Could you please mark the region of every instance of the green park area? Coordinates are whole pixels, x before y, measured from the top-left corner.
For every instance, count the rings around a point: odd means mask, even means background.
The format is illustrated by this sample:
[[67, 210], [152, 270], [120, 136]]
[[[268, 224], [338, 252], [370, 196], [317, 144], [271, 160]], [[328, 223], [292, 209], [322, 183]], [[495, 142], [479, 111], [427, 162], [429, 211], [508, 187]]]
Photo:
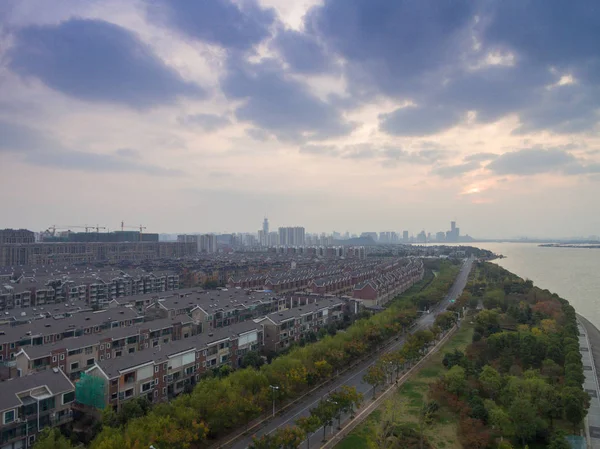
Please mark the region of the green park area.
[[408, 438], [418, 444], [421, 430], [424, 434], [423, 437], [435, 447], [449, 449], [462, 447], [457, 442], [457, 418], [450, 412], [438, 414], [437, 418], [433, 422], [425, 424], [420, 418], [424, 406], [428, 400], [429, 386], [447, 371], [443, 364], [444, 353], [456, 351], [464, 351], [471, 341], [474, 330], [474, 325], [467, 322], [446, 342], [438, 352], [431, 356], [411, 378], [399, 387], [397, 391], [362, 424], [340, 443], [336, 447], [336, 449], [356, 449], [376, 447], [382, 447], [378, 444], [386, 432], [385, 427], [400, 429]]

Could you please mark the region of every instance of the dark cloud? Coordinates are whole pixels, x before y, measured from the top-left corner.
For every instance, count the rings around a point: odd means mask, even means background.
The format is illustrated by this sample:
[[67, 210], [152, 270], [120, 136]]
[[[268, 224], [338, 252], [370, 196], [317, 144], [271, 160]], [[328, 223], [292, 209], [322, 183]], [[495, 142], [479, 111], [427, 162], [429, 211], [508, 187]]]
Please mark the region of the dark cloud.
[[563, 172], [569, 167], [581, 166], [577, 159], [569, 153], [559, 149], [546, 149], [532, 148], [530, 149], [524, 149], [512, 152], [508, 152], [501, 155], [495, 160], [489, 163], [486, 168], [498, 175], [532, 175], [551, 172]]
[[68, 95], [84, 100], [123, 104], [138, 108], [145, 108], [160, 104], [173, 102], [179, 95], [196, 96], [203, 94], [201, 88], [194, 84], [185, 81], [172, 69], [166, 65], [143, 43], [132, 32], [113, 24], [99, 20], [73, 19], [56, 25], [31, 26], [16, 32], [14, 46], [8, 50], [9, 67], [23, 77], [36, 77], [50, 87]]
[[477, 169], [480, 168], [480, 163], [474, 161], [472, 162], [468, 162], [461, 164], [437, 167], [432, 170], [432, 172], [440, 177], [449, 178], [457, 177], [464, 174]]
[[140, 162], [135, 156], [140, 154], [135, 150], [129, 149], [119, 149], [111, 154], [88, 153], [67, 148], [50, 136], [29, 127], [0, 120], [0, 152], [9, 152], [20, 156], [21, 160], [30, 165], [91, 172], [114, 173], [135, 172], [158, 176], [171, 176], [184, 174], [178, 170], [173, 170]]
[[307, 86], [287, 76], [279, 64], [273, 61], [267, 61], [256, 65], [231, 61], [227, 74], [222, 81], [222, 89], [229, 99], [245, 100], [235, 113], [238, 120], [252, 123], [256, 126], [272, 133], [280, 139], [299, 142], [311, 139], [321, 139], [348, 134], [355, 126], [344, 120], [339, 110], [311, 94]]
[[325, 0], [323, 4], [310, 10], [305, 19], [305, 27], [324, 42], [328, 48], [340, 55], [348, 62], [348, 76], [362, 88], [374, 88], [391, 95], [408, 92], [415, 83], [420, 83], [424, 74], [436, 73], [448, 64], [454, 64], [459, 58], [463, 48], [469, 41], [468, 29], [474, 14], [474, 2], [467, 0], [446, 1], [424, 0], [419, 1], [409, 0]]
[[[597, 110], [600, 99], [600, 58], [596, 43], [600, 40], [600, 10], [595, 0], [574, 2], [535, 0], [494, 0], [487, 2], [460, 1], [452, 2], [402, 0], [391, 2], [384, 0], [324, 0], [322, 5], [312, 8], [305, 18], [305, 31], [323, 45], [327, 52], [341, 57], [345, 60], [346, 75], [353, 97], [367, 102], [373, 92], [412, 100], [419, 105], [418, 109], [403, 109], [393, 112], [382, 125], [383, 131], [399, 135], [425, 135], [455, 126], [468, 111], [475, 111], [477, 121], [485, 123], [497, 120], [509, 114], [518, 114], [522, 125], [518, 133], [547, 129], [561, 134], [591, 130], [600, 120]], [[563, 75], [572, 75], [576, 83], [569, 85], [559, 85]], [[489, 55], [503, 55], [506, 59], [502, 63], [490, 62]]]
[[212, 132], [225, 127], [231, 124], [231, 121], [226, 117], [210, 114], [200, 113], [197, 114], [185, 116], [178, 118], [178, 122], [183, 125], [188, 126], [196, 126], [202, 129], [207, 132]]
[[301, 73], [312, 73], [325, 72], [331, 68], [331, 58], [326, 54], [324, 49], [314, 36], [293, 30], [280, 30], [273, 40], [274, 47], [279, 51], [283, 58], [290, 66], [292, 70]]
[[479, 153], [475, 153], [468, 155], [463, 158], [465, 162], [484, 162], [496, 159], [498, 156], [498, 154], [486, 152], [483, 152]]
[[389, 134], [403, 136], [421, 136], [435, 134], [445, 130], [457, 124], [460, 119], [459, 112], [442, 107], [438, 108], [432, 108], [408, 106], [403, 108], [398, 109], [390, 113], [379, 115], [380, 123], [380, 129]]
[[262, 9], [255, 0], [247, 0], [240, 2], [235, 2], [228, 0], [202, 0], [198, 1], [180, 0], [149, 0], [148, 5], [149, 17], [153, 20], [167, 25], [193, 38], [228, 48], [239, 50], [247, 50], [270, 35], [270, 26], [276, 21], [276, 15], [274, 9]]

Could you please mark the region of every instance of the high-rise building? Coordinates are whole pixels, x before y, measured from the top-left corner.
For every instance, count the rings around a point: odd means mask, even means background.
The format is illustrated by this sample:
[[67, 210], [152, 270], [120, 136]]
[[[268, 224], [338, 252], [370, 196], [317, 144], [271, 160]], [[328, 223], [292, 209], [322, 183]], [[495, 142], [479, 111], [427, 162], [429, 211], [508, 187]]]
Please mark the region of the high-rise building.
[[403, 235], [402, 240], [404, 243], [408, 243], [409, 241], [409, 232], [405, 230], [404, 232], [403, 230]]
[[305, 243], [305, 227], [279, 227], [279, 245], [286, 246], [303, 246]]
[[265, 217], [263, 221], [263, 231], [265, 235], [268, 235], [269, 233], [269, 222], [267, 217]]
[[211, 234], [200, 235], [198, 241], [198, 251], [206, 253], [213, 253], [217, 251], [217, 238], [215, 234]]
[[450, 230], [446, 232], [446, 241], [451, 242], [458, 242], [460, 237], [460, 230], [457, 226], [456, 228], [456, 223], [455, 221], [451, 221], [451, 228]]

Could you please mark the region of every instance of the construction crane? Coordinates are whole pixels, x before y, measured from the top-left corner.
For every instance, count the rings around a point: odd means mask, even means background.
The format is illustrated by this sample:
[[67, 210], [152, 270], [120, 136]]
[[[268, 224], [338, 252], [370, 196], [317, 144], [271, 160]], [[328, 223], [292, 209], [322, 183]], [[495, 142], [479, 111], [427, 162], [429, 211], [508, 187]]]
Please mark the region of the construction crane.
[[101, 227], [97, 225], [95, 228], [96, 229], [96, 233], [99, 233], [101, 229], [103, 230], [107, 229], [107, 228], [103, 226], [104, 227]]
[[140, 241], [142, 241], [143, 230], [147, 229], [146, 228], [146, 227], [142, 225], [136, 226], [126, 226], [124, 225], [124, 221], [122, 221], [121, 224], [121, 231], [124, 231], [125, 228], [134, 229], [139, 229], [140, 235]]

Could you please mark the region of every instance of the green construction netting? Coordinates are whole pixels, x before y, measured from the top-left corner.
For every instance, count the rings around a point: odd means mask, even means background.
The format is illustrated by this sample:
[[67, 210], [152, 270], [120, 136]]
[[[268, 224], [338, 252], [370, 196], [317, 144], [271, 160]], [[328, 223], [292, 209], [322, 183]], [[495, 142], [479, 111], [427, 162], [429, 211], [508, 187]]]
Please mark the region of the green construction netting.
[[566, 438], [572, 449], [586, 449], [587, 445], [586, 444], [586, 440], [584, 437], [572, 435], [570, 435], [566, 437]]
[[105, 392], [106, 384], [105, 380], [99, 377], [83, 373], [82, 373], [80, 378], [77, 382], [75, 391], [76, 401], [81, 404], [101, 409], [105, 408]]

